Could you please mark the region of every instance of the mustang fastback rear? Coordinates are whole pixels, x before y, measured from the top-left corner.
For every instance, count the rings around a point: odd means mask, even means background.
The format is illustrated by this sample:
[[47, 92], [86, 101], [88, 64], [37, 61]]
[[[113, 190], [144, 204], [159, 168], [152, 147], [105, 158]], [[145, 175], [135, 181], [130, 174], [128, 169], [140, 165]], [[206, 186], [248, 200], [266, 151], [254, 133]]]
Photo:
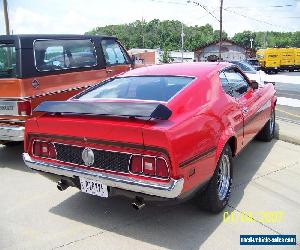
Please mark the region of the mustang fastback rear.
[[226, 205], [229, 198], [232, 180], [233, 157], [256, 136], [262, 140], [269, 141], [274, 137], [275, 115], [274, 109], [276, 102], [275, 91], [272, 84], [258, 86], [257, 82], [251, 81], [234, 65], [227, 63], [189, 63], [146, 67], [137, 69], [100, 83], [65, 102], [44, 102], [37, 107], [35, 112], [42, 112], [43, 116], [32, 118], [26, 122], [24, 162], [30, 167], [58, 183], [58, 189], [63, 190], [70, 186], [76, 187], [87, 193], [105, 197], [116, 195], [124, 195], [135, 199], [134, 208], [141, 208], [146, 200], [182, 200], [196, 195], [196, 201], [206, 205], [207, 209], [213, 212], [220, 212]]

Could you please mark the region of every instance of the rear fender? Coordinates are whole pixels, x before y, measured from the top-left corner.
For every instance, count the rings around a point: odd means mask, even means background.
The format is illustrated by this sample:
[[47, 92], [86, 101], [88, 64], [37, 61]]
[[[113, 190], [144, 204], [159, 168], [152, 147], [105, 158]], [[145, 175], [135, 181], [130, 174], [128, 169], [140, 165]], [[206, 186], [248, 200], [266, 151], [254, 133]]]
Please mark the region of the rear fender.
[[[233, 129], [230, 127], [223, 131], [223, 132], [218, 142], [217, 148], [216, 151], [215, 160], [216, 158], [216, 163], [217, 163], [220, 156], [224, 147], [226, 144], [230, 139], [231, 138], [235, 138], [235, 134]], [[234, 142], [235, 145], [233, 145], [234, 147], [232, 151], [233, 155], [235, 155], [236, 145], [236, 139]]]

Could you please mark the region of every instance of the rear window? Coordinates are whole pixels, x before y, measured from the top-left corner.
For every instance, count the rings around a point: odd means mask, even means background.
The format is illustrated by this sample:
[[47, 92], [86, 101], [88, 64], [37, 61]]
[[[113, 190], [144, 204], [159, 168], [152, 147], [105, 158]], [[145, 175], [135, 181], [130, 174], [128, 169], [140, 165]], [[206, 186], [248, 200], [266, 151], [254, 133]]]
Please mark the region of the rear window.
[[97, 65], [97, 61], [95, 48], [93, 43], [89, 40], [38, 40], [34, 42], [35, 63], [37, 70], [42, 71], [49, 71], [70, 69], [77, 68], [93, 67], [93, 66]]
[[12, 45], [4, 44], [0, 44], [0, 78], [11, 78], [16, 77], [16, 51], [14, 46]]
[[167, 101], [183, 88], [189, 84], [194, 78], [192, 77], [170, 76], [139, 76], [137, 77], [131, 77], [115, 78], [108, 81], [92, 89], [86, 93], [83, 93], [78, 99], [84, 100], [89, 99], [129, 99], [148, 100], [163, 101]]

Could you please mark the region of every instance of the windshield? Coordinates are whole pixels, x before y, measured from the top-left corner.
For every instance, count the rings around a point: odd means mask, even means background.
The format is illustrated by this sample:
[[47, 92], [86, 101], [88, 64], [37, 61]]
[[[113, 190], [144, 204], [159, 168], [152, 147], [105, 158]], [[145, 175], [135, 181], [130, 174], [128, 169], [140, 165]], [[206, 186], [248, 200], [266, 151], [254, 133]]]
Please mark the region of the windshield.
[[14, 45], [0, 44], [0, 78], [9, 78], [16, 77], [16, 53]]
[[167, 101], [171, 98], [184, 87], [188, 85], [194, 78], [192, 77], [170, 76], [138, 76], [136, 77], [130, 77], [116, 78], [112, 79], [97, 87], [92, 89], [86, 93], [83, 93], [78, 99], [84, 100], [89, 99], [131, 99], [148, 100], [163, 101]]

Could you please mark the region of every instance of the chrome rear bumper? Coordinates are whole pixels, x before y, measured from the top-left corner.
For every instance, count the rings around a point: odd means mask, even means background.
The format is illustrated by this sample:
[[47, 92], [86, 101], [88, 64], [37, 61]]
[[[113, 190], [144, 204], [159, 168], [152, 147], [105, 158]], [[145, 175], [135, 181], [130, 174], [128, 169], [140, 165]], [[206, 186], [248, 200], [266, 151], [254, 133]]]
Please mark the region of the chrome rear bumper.
[[65, 165], [49, 163], [38, 161], [30, 157], [28, 153], [23, 153], [23, 159], [26, 165], [31, 169], [45, 172], [68, 177], [83, 177], [91, 180], [98, 181], [108, 186], [122, 189], [145, 194], [152, 195], [165, 198], [174, 198], [178, 197], [181, 193], [183, 188], [184, 180], [183, 178], [177, 180], [175, 179], [170, 179], [167, 183], [163, 183], [152, 181], [141, 180], [137, 180], [133, 178], [109, 173], [98, 172]]
[[24, 139], [24, 127], [22, 126], [6, 126], [0, 125], [0, 142], [1, 140], [14, 141], [23, 141]]

